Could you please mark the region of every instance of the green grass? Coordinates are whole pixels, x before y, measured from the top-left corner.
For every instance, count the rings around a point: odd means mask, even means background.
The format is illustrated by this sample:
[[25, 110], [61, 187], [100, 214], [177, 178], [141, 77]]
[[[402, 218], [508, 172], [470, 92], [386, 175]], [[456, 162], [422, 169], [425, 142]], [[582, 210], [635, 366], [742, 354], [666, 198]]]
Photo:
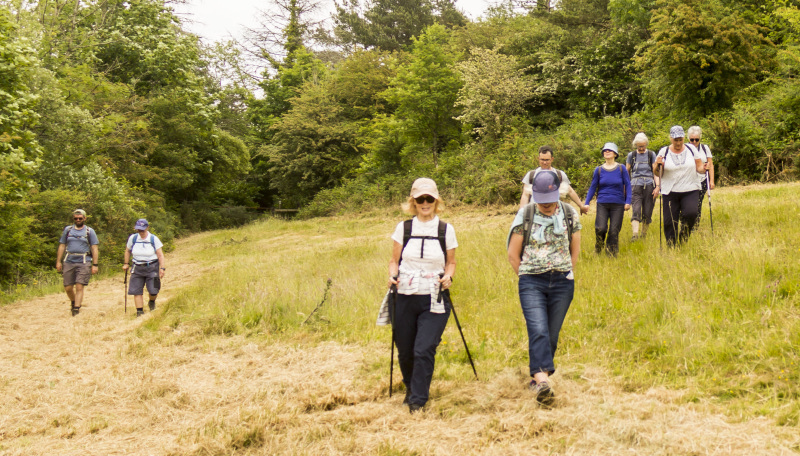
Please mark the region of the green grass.
[[[800, 298], [800, 210], [796, 204], [799, 184], [720, 189], [713, 196], [714, 236], [710, 231], [707, 205], [700, 228], [681, 249], [659, 248], [658, 225], [654, 224], [646, 240], [631, 245], [628, 212], [621, 236], [621, 252], [616, 260], [593, 254], [593, 216], [582, 216], [584, 226], [581, 259], [576, 271], [576, 295], [561, 334], [556, 364], [580, 372], [581, 366], [601, 366], [629, 391], [643, 391], [655, 385], [684, 390], [684, 400], [716, 404], [732, 417], [771, 416], [782, 425], [800, 426]], [[199, 337], [240, 334], [256, 337], [292, 338], [307, 344], [327, 340], [358, 344], [388, 344], [389, 328], [375, 326], [378, 305], [385, 291], [392, 230], [403, 217], [395, 208], [366, 215], [297, 221], [266, 219], [242, 228], [203, 235], [196, 240], [207, 245], [191, 261], [221, 264], [194, 287], [179, 294], [144, 326], [157, 338], [159, 326], [183, 327]], [[516, 278], [506, 260], [505, 239], [515, 208], [500, 209], [460, 209], [442, 216], [455, 225], [459, 243], [453, 300], [482, 381], [511, 366], [527, 369], [527, 341], [516, 290]], [[450, 322], [438, 355], [436, 378], [468, 381], [473, 376], [455, 325]], [[329, 278], [332, 282], [329, 297], [309, 323], [301, 324], [321, 301]], [[363, 369], [377, 377], [385, 365], [368, 362]], [[388, 454], [404, 451], [388, 443], [382, 451]]]

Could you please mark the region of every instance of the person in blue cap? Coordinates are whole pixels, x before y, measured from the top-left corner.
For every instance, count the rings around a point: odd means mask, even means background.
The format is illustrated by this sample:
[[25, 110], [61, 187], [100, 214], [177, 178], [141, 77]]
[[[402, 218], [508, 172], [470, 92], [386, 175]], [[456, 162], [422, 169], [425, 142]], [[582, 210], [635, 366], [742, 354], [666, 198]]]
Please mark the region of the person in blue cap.
[[619, 249], [619, 233], [621, 229], [625, 211], [629, 210], [631, 206], [632, 194], [631, 182], [627, 169], [616, 161], [619, 155], [617, 145], [610, 142], [603, 145], [602, 152], [605, 162], [594, 170], [592, 181], [583, 207], [587, 210], [592, 199], [597, 193], [597, 212], [595, 222], [595, 250], [598, 254], [605, 249], [606, 253], [611, 256], [617, 256]]
[[507, 247], [508, 260], [518, 277], [518, 291], [529, 340], [529, 365], [531, 380], [527, 387], [533, 391], [537, 403], [548, 406], [554, 402], [554, 393], [550, 383], [550, 376], [555, 372], [554, 359], [560, 331], [574, 295], [574, 271], [580, 252], [580, 215], [572, 206], [559, 201], [560, 176], [551, 170], [543, 170], [534, 176], [532, 182], [532, 203], [519, 210], [512, 224]]
[[155, 302], [161, 286], [161, 280], [165, 274], [166, 267], [165, 258], [162, 251], [163, 244], [158, 237], [149, 232], [149, 224], [146, 219], [138, 219], [134, 227], [138, 233], [131, 235], [128, 239], [124, 257], [123, 270], [127, 272], [131, 259], [133, 263], [129, 285], [128, 294], [133, 295], [138, 317], [143, 315], [143, 292], [146, 284], [149, 296], [148, 306], [151, 312], [155, 310]]

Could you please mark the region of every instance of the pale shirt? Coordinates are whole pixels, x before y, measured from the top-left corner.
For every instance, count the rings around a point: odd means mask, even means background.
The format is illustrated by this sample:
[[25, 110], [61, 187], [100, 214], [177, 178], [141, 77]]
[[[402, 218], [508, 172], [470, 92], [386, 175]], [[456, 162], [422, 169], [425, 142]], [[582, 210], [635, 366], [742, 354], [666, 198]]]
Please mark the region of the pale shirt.
[[673, 192], [679, 193], [683, 193], [701, 189], [700, 183], [696, 169], [695, 159], [700, 157], [696, 149], [692, 145], [685, 144], [683, 150], [680, 154], [676, 154], [670, 151], [668, 146], [659, 151], [659, 156], [664, 157], [664, 172], [661, 181], [661, 195], [667, 195]]
[[[147, 237], [143, 238], [137, 233], [130, 236], [127, 243], [127, 249], [131, 251], [132, 258], [135, 263], [148, 263], [158, 259], [156, 252], [156, 250], [162, 248], [163, 244], [158, 237], [151, 233], [148, 233]], [[150, 236], [154, 237], [155, 250], [150, 241]]]
[[[708, 146], [704, 144], [700, 144], [700, 147], [697, 148], [698, 153], [697, 158], [700, 158], [703, 163], [707, 163], [709, 158], [714, 158]], [[698, 178], [701, 183], [706, 180], [706, 173], [702, 174], [698, 174]]]
[[[410, 239], [403, 252], [399, 269], [398, 286], [398, 293], [408, 295], [433, 295], [438, 293], [439, 278], [438, 274], [444, 272], [445, 262], [445, 254], [442, 250], [438, 240], [438, 231], [439, 219], [436, 215], [431, 221], [421, 222], [415, 216], [412, 220], [412, 228], [411, 235], [416, 236], [430, 236], [435, 239]], [[458, 246], [454, 229], [451, 224], [447, 224], [445, 235], [446, 246], [447, 250], [454, 249]], [[400, 221], [391, 237], [395, 241], [403, 245], [404, 223]], [[423, 254], [423, 258], [420, 258], [421, 249]], [[432, 294], [431, 290], [438, 290]], [[421, 248], [424, 241], [424, 250]]]
[[[523, 193], [529, 196], [529, 202], [532, 195], [532, 182], [534, 177], [543, 170], [540, 166], [534, 170], [527, 173], [523, 178], [521, 182], [523, 183]], [[561, 199], [565, 199], [568, 197], [570, 181], [564, 171], [555, 169], [551, 167], [547, 170], [554, 171], [558, 171], [561, 178], [561, 184], [559, 188], [559, 194]]]

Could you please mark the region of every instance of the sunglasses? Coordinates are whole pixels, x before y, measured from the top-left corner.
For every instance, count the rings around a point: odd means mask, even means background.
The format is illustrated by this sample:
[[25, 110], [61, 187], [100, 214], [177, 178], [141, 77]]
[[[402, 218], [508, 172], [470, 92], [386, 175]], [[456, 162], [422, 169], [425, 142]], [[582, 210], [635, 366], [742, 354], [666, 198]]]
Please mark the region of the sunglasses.
[[73, 220], [76, 221], [82, 221], [86, 219], [83, 217], [73, 217]]
[[418, 197], [414, 198], [416, 202], [416, 203], [421, 204], [425, 202], [428, 203], [434, 203], [436, 200], [433, 196], [429, 195], [425, 195]]
[[689, 141], [692, 142], [700, 142], [700, 138], [690, 138]]

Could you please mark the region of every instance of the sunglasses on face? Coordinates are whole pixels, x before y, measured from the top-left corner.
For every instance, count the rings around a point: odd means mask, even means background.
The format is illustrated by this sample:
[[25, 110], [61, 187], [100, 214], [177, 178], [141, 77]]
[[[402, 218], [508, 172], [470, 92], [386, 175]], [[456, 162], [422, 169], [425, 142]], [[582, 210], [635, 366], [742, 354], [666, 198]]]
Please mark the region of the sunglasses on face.
[[73, 220], [76, 221], [82, 221], [86, 218], [82, 217], [73, 217]]
[[692, 142], [700, 142], [700, 138], [690, 138], [689, 141]]
[[422, 195], [422, 196], [414, 198], [416, 202], [416, 203], [421, 204], [426, 202], [427, 203], [434, 203], [436, 200], [433, 196], [429, 195]]

